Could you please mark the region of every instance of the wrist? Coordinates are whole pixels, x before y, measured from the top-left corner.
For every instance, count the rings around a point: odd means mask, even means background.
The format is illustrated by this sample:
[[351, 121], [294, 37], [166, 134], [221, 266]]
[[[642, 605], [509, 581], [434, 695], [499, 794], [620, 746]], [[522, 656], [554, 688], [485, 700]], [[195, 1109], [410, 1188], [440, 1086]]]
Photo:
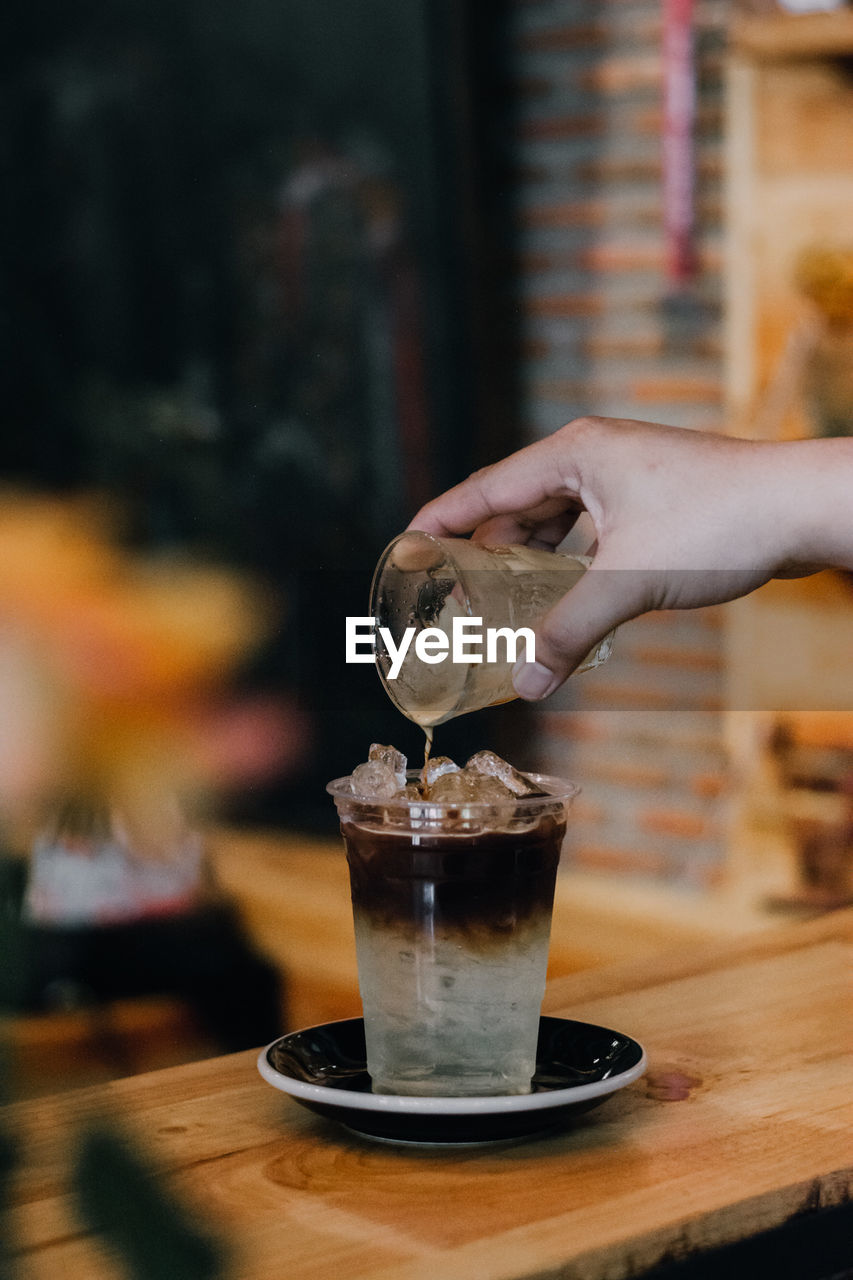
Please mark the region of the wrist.
[[784, 545], [785, 567], [800, 568], [853, 568], [853, 437], [783, 442], [769, 446], [775, 453], [772, 481], [780, 499], [777, 517], [783, 534], [780, 542]]

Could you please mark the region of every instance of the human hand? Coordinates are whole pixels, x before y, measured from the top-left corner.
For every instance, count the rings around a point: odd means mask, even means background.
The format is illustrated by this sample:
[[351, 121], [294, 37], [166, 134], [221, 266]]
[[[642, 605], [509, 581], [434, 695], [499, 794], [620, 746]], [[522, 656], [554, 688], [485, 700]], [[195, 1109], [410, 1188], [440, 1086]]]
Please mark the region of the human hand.
[[589, 418], [574, 421], [552, 435], [475, 474], [423, 507], [409, 526], [442, 537], [472, 533], [475, 541], [490, 545], [521, 543], [554, 549], [586, 510], [597, 533], [592, 568], [541, 621], [536, 630], [536, 662], [518, 664], [513, 675], [517, 694], [532, 701], [549, 695], [613, 627], [653, 609], [690, 608], [719, 603], [744, 595], [779, 573], [807, 571], [808, 541], [798, 517], [798, 466], [787, 445], [744, 440], [633, 421]]

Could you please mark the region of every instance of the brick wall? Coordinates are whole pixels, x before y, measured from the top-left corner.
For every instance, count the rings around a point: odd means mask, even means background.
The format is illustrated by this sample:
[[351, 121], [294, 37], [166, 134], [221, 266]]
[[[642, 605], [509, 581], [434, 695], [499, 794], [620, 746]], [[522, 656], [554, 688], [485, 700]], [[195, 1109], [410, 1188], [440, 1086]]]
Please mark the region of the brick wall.
[[[698, 80], [696, 183], [698, 274], [686, 297], [667, 299], [661, 207], [661, 3], [648, 0], [515, 0], [512, 11], [512, 44], [518, 113], [514, 138], [525, 398], [525, 430], [531, 439], [586, 413], [634, 417], [711, 430], [721, 427], [722, 391], [721, 342], [722, 76], [728, 5], [720, 0], [699, 0], [696, 9]], [[724, 675], [720, 610], [652, 616], [627, 625], [619, 632], [609, 665], [576, 678], [538, 713], [538, 764], [582, 783], [567, 860], [575, 865], [700, 886], [714, 883], [722, 873], [726, 842], [727, 764], [722, 729]]]

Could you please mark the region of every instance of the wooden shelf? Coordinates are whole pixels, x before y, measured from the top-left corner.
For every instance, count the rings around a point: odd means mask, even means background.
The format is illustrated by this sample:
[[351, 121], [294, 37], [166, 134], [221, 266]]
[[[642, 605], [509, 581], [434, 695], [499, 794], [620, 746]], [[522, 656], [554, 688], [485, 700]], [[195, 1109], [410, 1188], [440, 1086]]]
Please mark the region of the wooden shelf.
[[732, 27], [731, 46], [733, 52], [757, 62], [785, 61], [829, 57], [853, 57], [853, 8], [845, 8], [837, 11], [811, 14], [744, 17], [737, 19]]

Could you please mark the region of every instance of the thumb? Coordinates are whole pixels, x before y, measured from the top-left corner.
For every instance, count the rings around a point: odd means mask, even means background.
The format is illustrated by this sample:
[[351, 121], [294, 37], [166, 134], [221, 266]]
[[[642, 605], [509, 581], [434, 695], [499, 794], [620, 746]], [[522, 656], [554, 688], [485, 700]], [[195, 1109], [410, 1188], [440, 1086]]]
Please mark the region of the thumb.
[[543, 699], [555, 691], [614, 627], [652, 608], [654, 576], [651, 572], [631, 569], [611, 569], [592, 567], [576, 584], [540, 621], [535, 630], [535, 662], [520, 660], [513, 669], [513, 684], [519, 697], [532, 701]]

